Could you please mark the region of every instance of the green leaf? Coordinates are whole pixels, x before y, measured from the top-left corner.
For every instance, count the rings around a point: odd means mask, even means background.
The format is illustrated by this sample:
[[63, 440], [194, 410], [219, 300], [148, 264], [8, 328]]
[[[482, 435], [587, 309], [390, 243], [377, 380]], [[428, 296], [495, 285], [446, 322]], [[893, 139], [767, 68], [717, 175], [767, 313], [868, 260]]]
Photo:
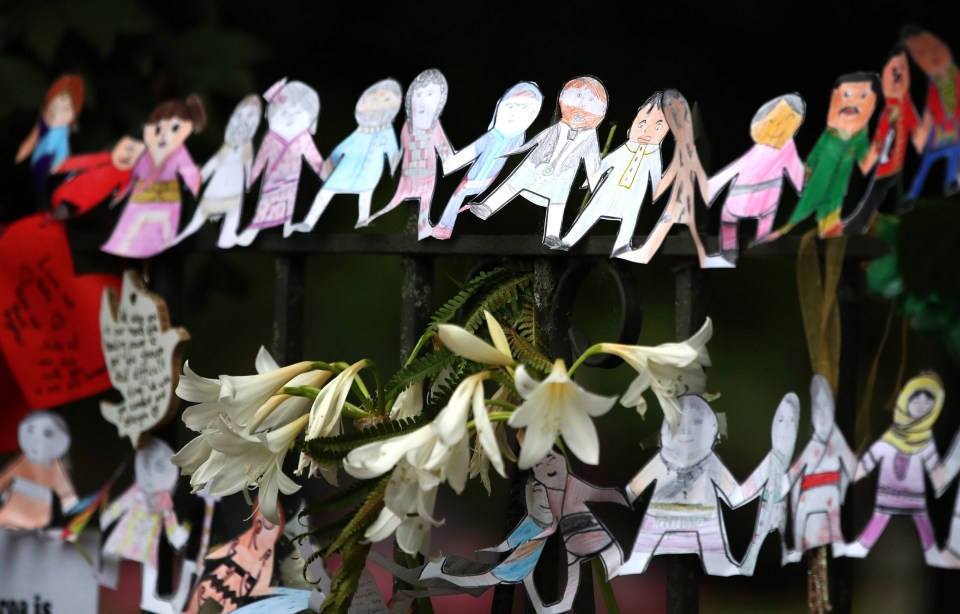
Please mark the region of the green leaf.
[[506, 307], [517, 304], [520, 296], [520, 291], [527, 290], [534, 277], [532, 271], [509, 279], [499, 284], [489, 292], [484, 295], [480, 302], [473, 310], [463, 325], [463, 328], [470, 332], [475, 332], [485, 320], [484, 311], [489, 311], [495, 315]]
[[378, 482], [375, 489], [368, 495], [363, 504], [357, 511], [338, 536], [325, 550], [325, 559], [342, 549], [352, 541], [361, 538], [366, 529], [371, 526], [384, 507], [384, 497], [387, 485], [392, 474], [392, 470]]
[[415, 360], [409, 365], [398, 371], [385, 385], [385, 399], [391, 402], [404, 390], [416, 383], [421, 382], [429, 378], [435, 378], [447, 367], [453, 364], [457, 358], [451, 351], [442, 348]]
[[512, 328], [505, 328], [504, 331], [513, 354], [516, 360], [527, 364], [543, 374], [548, 374], [552, 368], [552, 362], [529, 341]]
[[361, 430], [332, 437], [321, 437], [304, 441], [298, 444], [301, 450], [314, 460], [318, 462], [339, 462], [352, 450], [362, 445], [391, 438], [397, 435], [412, 431], [423, 426], [429, 422], [425, 415], [421, 415], [414, 418], [401, 420], [389, 420], [371, 425]]

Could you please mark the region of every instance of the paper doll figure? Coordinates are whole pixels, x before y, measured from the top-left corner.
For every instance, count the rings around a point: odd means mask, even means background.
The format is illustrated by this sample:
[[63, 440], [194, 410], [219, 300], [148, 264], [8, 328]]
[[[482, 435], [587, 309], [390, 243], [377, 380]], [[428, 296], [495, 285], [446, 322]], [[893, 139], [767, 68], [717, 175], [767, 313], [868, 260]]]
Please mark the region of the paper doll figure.
[[757, 242], [761, 243], [775, 240], [812, 215], [816, 215], [819, 238], [842, 236], [841, 211], [854, 164], [858, 163], [861, 172], [865, 174], [870, 170], [867, 166], [870, 143], [868, 135], [868, 123], [876, 107], [878, 88], [878, 77], [873, 73], [859, 72], [840, 76], [833, 87], [827, 119], [827, 129], [820, 137], [806, 159], [805, 185], [794, 210], [784, 225]]
[[788, 477], [791, 487], [791, 505], [794, 533], [793, 550], [784, 556], [784, 562], [797, 562], [804, 551], [830, 544], [835, 557], [842, 554], [844, 545], [840, 524], [840, 510], [847, 488], [855, 470], [857, 459], [834, 420], [835, 408], [833, 395], [828, 382], [822, 375], [816, 374], [811, 380], [811, 392], [813, 435], [801, 453], [788, 470]]
[[221, 613], [231, 612], [248, 602], [248, 598], [268, 593], [273, 575], [277, 540], [283, 532], [284, 526], [281, 510], [279, 524], [270, 523], [257, 506], [253, 514], [250, 528], [243, 534], [210, 553], [203, 563], [204, 571], [199, 583], [194, 590], [185, 607], [184, 614], [198, 614], [206, 601], [214, 601], [222, 606]]
[[864, 558], [875, 544], [893, 515], [904, 515], [912, 518], [916, 527], [927, 564], [940, 566], [942, 560], [927, 509], [926, 484], [924, 474], [928, 475], [938, 497], [945, 490], [949, 482], [946, 468], [941, 463], [933, 436], [932, 429], [943, 407], [945, 394], [941, 379], [935, 373], [922, 373], [906, 383], [899, 395], [894, 412], [893, 425], [867, 450], [858, 463], [854, 480], [859, 480], [876, 469], [879, 473], [874, 514], [855, 542], [847, 544], [843, 552], [847, 557]]
[[70, 155], [69, 134], [76, 129], [77, 119], [82, 109], [84, 98], [84, 83], [82, 77], [73, 73], [62, 76], [53, 83], [46, 93], [38, 121], [19, 147], [14, 161], [18, 164], [29, 157], [29, 163], [34, 193], [43, 205], [47, 191], [47, 178]]
[[261, 175], [263, 176], [258, 202], [252, 222], [237, 238], [237, 245], [249, 246], [261, 230], [282, 225], [284, 237], [293, 233], [292, 219], [303, 160], [323, 180], [326, 176], [322, 171], [324, 161], [313, 140], [320, 110], [320, 100], [316, 91], [300, 81], [288, 81], [284, 77], [262, 95], [267, 102], [266, 117], [269, 129], [262, 141], [247, 180], [247, 190]]
[[513, 152], [520, 153], [531, 150], [517, 168], [482, 201], [471, 203], [471, 212], [482, 219], [487, 219], [519, 195], [531, 202], [547, 209], [543, 243], [551, 247], [559, 247], [564, 210], [571, 187], [582, 159], [590, 188], [596, 190], [600, 157], [596, 128], [604, 119], [608, 104], [607, 91], [600, 81], [590, 76], [583, 76], [568, 81], [561, 90], [558, 101], [561, 119], [538, 134]]
[[941, 39], [929, 32], [913, 26], [906, 26], [901, 33], [902, 40], [910, 56], [930, 81], [925, 105], [923, 123], [927, 133], [920, 167], [909, 189], [908, 196], [911, 200], [919, 196], [931, 168], [935, 162], [944, 159], [946, 164], [943, 187], [943, 195], [953, 195], [960, 189], [960, 179], [958, 175], [960, 155], [960, 71], [955, 64], [950, 50]]
[[620, 220], [620, 225], [612, 251], [613, 255], [630, 250], [632, 238], [649, 181], [651, 191], [655, 191], [662, 175], [661, 143], [669, 131], [663, 112], [662, 101], [662, 92], [657, 92], [642, 104], [628, 132], [628, 140], [601, 161], [598, 173], [602, 178], [597, 189], [559, 245], [559, 249], [567, 249], [576, 244], [599, 219]]
[[674, 224], [685, 224], [691, 233], [701, 266], [708, 262], [706, 253], [696, 228], [695, 215], [695, 190], [699, 190], [705, 201], [708, 201], [708, 179], [695, 148], [692, 114], [688, 103], [679, 91], [673, 89], [664, 91], [663, 100], [666, 122], [676, 141], [673, 157], [651, 198], [655, 201], [670, 188], [670, 193], [662, 214], [651, 233], [640, 247], [619, 253], [615, 256], [629, 261], [645, 264], [653, 257]]
[[882, 71], [881, 84], [885, 105], [879, 120], [865, 164], [866, 168], [874, 168], [874, 173], [866, 192], [861, 198], [854, 211], [843, 220], [843, 232], [847, 235], [867, 234], [882, 203], [892, 191], [896, 197], [898, 210], [905, 199], [902, 175], [908, 140], [912, 140], [915, 149], [919, 152], [923, 150], [926, 138], [926, 131], [919, 123], [913, 103], [910, 97], [909, 63], [904, 47], [898, 46], [891, 55]]
[[162, 103], [155, 108], [144, 127], [143, 140], [146, 146], [146, 153], [140, 157], [133, 170], [134, 187], [109, 240], [100, 248], [105, 252], [129, 258], [148, 258], [160, 253], [172, 245], [179, 229], [182, 198], [178, 177], [182, 179], [189, 190], [196, 196], [200, 186], [200, 173], [185, 145], [186, 139], [193, 133], [202, 131], [206, 123], [206, 113], [202, 100], [196, 95], [190, 95], [184, 101], [170, 100]]
[[761, 242], [772, 230], [781, 197], [784, 174], [798, 192], [803, 188], [804, 164], [800, 158], [793, 138], [803, 121], [805, 114], [805, 102], [796, 93], [776, 97], [762, 105], [751, 121], [750, 133], [755, 145], [743, 155], [709, 179], [707, 207], [711, 206], [719, 191], [729, 184], [721, 215], [720, 249], [723, 260], [734, 266], [738, 257], [737, 231], [740, 220], [757, 219], [756, 240]]
[[0, 474], [0, 526], [9, 529], [42, 529], [48, 526], [52, 519], [53, 494], [58, 497], [62, 511], [68, 510], [78, 502], [72, 482], [61, 461], [62, 457], [68, 452], [71, 440], [67, 424], [59, 415], [46, 411], [34, 411], [22, 419], [17, 430], [19, 443], [22, 454], [10, 463]]
[[125, 136], [120, 138], [111, 150], [97, 153], [71, 156], [65, 159], [55, 172], [70, 174], [53, 193], [50, 202], [55, 218], [64, 219], [85, 213], [110, 198], [111, 206], [118, 204], [127, 194], [131, 185], [134, 167], [144, 152], [146, 147], [140, 139], [129, 136]]
[[443, 161], [453, 155], [453, 150], [439, 120], [447, 99], [448, 85], [445, 77], [438, 69], [427, 69], [416, 76], [406, 92], [405, 107], [406, 119], [401, 129], [401, 144], [403, 151], [400, 180], [395, 194], [387, 205], [358, 225], [364, 226], [400, 205], [405, 200], [419, 200], [418, 229], [418, 240], [432, 235], [432, 227], [430, 223], [430, 209], [437, 177], [437, 155]]
[[294, 227], [295, 231], [310, 232], [335, 194], [356, 194], [358, 198], [358, 227], [365, 226], [370, 215], [372, 194], [383, 173], [384, 158], [389, 165], [392, 176], [395, 171], [400, 154], [396, 136], [392, 126], [401, 104], [402, 92], [400, 84], [392, 79], [384, 79], [366, 89], [356, 104], [354, 115], [359, 127], [335, 148], [326, 161], [329, 176], [318, 193], [304, 221]]
[[672, 432], [668, 423], [664, 420], [660, 437], [660, 452], [626, 485], [627, 495], [632, 504], [652, 483], [656, 484], [630, 555], [617, 573], [607, 576], [638, 574], [645, 571], [652, 556], [663, 554], [698, 554], [707, 573], [718, 576], [732, 576], [741, 572], [730, 553], [717, 497], [718, 491], [732, 507], [741, 501], [739, 484], [712, 449], [719, 436], [717, 418], [709, 404], [699, 395], [683, 395], [678, 398], [682, 412], [676, 432]]
[[433, 237], [442, 240], [450, 238], [458, 214], [466, 198], [481, 194], [493, 183], [506, 162], [505, 156], [511, 155], [524, 143], [526, 131], [540, 112], [543, 95], [535, 83], [523, 81], [513, 86], [499, 99], [488, 131], [476, 140], [443, 162], [444, 175], [448, 175], [468, 164], [473, 163], [445, 206], [439, 222], [433, 229]]
[[217, 242], [218, 247], [226, 249], [236, 245], [243, 198], [254, 157], [252, 140], [259, 126], [262, 110], [262, 104], [258, 95], [248, 95], [238, 103], [228, 121], [225, 131], [224, 143], [217, 153], [205, 163], [200, 172], [202, 182], [206, 183], [196, 211], [188, 226], [176, 237], [175, 244], [198, 231], [205, 221], [222, 220], [221, 232]]
[[800, 407], [799, 398], [793, 393], [788, 393], [781, 401], [775, 414], [771, 430], [772, 449], [754, 471], [741, 486], [742, 504], [750, 501], [759, 496], [760, 500], [755, 530], [741, 564], [741, 574], [748, 576], [753, 575], [760, 549], [764, 541], [771, 532], [778, 531], [780, 536], [781, 551], [784, 555], [788, 551], [785, 538], [787, 527], [787, 504], [786, 497], [789, 491], [787, 470], [792, 460], [797, 436]]
[[179, 612], [187, 597], [192, 566], [183, 565], [177, 594], [168, 602], [157, 597], [158, 551], [162, 532], [174, 548], [179, 549], [185, 544], [189, 531], [177, 521], [171, 496], [177, 485], [179, 470], [169, 459], [175, 453], [165, 442], [153, 439], [135, 453], [135, 483], [116, 500], [109, 504], [99, 520], [102, 532], [117, 521], [102, 550], [103, 561], [108, 568], [101, 578], [102, 584], [115, 586], [119, 558], [142, 563], [141, 609], [156, 613]]

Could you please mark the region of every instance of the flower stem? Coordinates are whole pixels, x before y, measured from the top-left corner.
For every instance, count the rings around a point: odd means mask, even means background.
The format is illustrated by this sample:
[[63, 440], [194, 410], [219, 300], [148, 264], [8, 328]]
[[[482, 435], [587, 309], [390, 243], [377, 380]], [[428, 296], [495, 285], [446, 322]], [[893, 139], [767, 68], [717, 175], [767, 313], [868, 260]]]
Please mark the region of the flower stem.
[[619, 614], [619, 610], [614, 592], [605, 572], [601, 559], [598, 557], [592, 560], [592, 564], [593, 572], [599, 586], [601, 594], [607, 614]]
[[595, 344], [586, 350], [573, 364], [568, 371], [568, 376], [572, 377], [577, 368], [583, 364], [588, 358], [601, 352], [602, 344]]
[[342, 371], [344, 369], [338, 367], [333, 364], [320, 361], [312, 361], [312, 367], [317, 370], [329, 371], [336, 374]]
[[502, 407], [511, 410], [511, 411], [516, 409], [516, 405], [507, 401], [495, 399], [487, 399], [483, 402], [487, 405], [490, 405]]
[[[501, 412], [490, 412], [488, 417], [491, 422], [504, 422], [508, 421], [510, 417], [513, 413], [512, 411], [503, 411]], [[468, 430], [475, 430], [475, 420], [470, 420], [467, 424]]]
[[363, 409], [353, 404], [348, 402], [344, 402], [343, 411], [342, 409], [344, 415], [351, 418], [369, 418], [370, 414]]
[[287, 386], [282, 389], [283, 394], [287, 394], [293, 396], [306, 397], [304, 398], [315, 399], [318, 395], [320, 389], [312, 386]]

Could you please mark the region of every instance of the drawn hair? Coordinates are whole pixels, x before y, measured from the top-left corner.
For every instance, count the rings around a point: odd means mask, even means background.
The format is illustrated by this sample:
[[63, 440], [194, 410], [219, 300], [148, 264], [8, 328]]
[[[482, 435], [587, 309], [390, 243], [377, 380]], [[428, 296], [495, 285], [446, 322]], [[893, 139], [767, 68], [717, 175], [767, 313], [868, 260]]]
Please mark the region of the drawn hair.
[[763, 104], [755, 114], [751, 121], [751, 126], [759, 122], [767, 115], [782, 101], [786, 103], [790, 108], [802, 118], [805, 116], [805, 102], [798, 94], [794, 93], [779, 96]]
[[887, 59], [890, 59], [899, 55], [909, 53], [906, 46], [901, 40], [892, 46], [888, 52]]
[[150, 438], [148, 442], [140, 447], [137, 451], [137, 453], [145, 456], [151, 456], [158, 455], [168, 459], [174, 454], [174, 450], [165, 442], [156, 438]]
[[377, 82], [365, 89], [360, 98], [362, 99], [371, 93], [378, 90], [385, 90], [396, 95], [400, 99], [402, 96], [402, 88], [399, 82], [392, 78], [388, 78]]
[[268, 121], [282, 108], [288, 106], [294, 106], [306, 111], [311, 120], [309, 128], [310, 134], [316, 134], [317, 122], [321, 107], [319, 96], [313, 88], [300, 81], [291, 81], [285, 83], [279, 93], [280, 95], [276, 93], [270, 96], [266, 114]]
[[431, 68], [419, 73], [408, 88], [405, 100], [405, 111], [408, 119], [412, 116], [412, 103], [414, 92], [418, 89], [434, 84], [440, 87], [440, 99], [433, 122], [436, 122], [443, 110], [447, 99], [448, 91], [448, 84], [446, 78], [439, 70]]
[[536, 83], [528, 81], [521, 81], [509, 88], [497, 102], [492, 119], [487, 130], [492, 130], [495, 124], [500, 108], [504, 101], [514, 98], [529, 98], [536, 102], [538, 105], [542, 104], [543, 96], [541, 91]]
[[207, 119], [206, 110], [201, 98], [195, 94], [191, 94], [184, 100], [170, 100], [160, 103], [149, 116], [147, 123], [153, 124], [163, 120], [178, 118], [189, 121], [193, 124], [193, 133], [200, 133], [206, 125]]
[[38, 410], [29, 413], [22, 420], [20, 424], [21, 427], [26, 425], [33, 421], [43, 418], [46, 418], [55, 424], [56, 428], [69, 437], [70, 435], [69, 429], [67, 424], [63, 417], [51, 411], [45, 410]]
[[647, 110], [648, 113], [654, 109], [661, 110], [663, 109], [663, 103], [662, 99], [663, 95], [663, 91], [657, 91], [646, 99], [638, 108], [638, 113], [643, 110]]
[[562, 87], [561, 92], [571, 88], [582, 88], [589, 91], [605, 105], [608, 104], [608, 95], [605, 86], [596, 78], [589, 76], [582, 76], [570, 80]]
[[912, 23], [907, 23], [902, 26], [900, 30], [900, 37], [901, 41], [905, 41], [906, 39], [925, 34], [932, 34], [927, 29], [923, 28], [916, 24]]
[[48, 89], [45, 96], [41, 111], [41, 115], [53, 100], [62, 95], [67, 95], [71, 100], [74, 112], [74, 116], [70, 124], [70, 128], [75, 128], [78, 118], [83, 106], [84, 100], [84, 83], [81, 76], [74, 74], [65, 74], [57, 79]]

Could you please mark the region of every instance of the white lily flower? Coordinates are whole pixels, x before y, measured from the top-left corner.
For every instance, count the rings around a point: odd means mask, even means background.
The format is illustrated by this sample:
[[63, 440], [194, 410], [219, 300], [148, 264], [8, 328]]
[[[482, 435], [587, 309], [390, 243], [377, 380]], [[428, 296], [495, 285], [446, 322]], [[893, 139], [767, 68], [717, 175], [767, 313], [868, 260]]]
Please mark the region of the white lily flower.
[[257, 410], [271, 397], [277, 394], [296, 377], [313, 369], [313, 363], [309, 361], [302, 361], [278, 369], [254, 375], [242, 376], [220, 375], [221, 388], [218, 401], [225, 406], [233, 422], [241, 426], [247, 426]]
[[405, 389], [398, 395], [393, 404], [389, 413], [389, 417], [394, 420], [399, 420], [413, 418], [419, 415], [422, 411], [424, 402], [423, 393], [423, 382], [419, 381]]
[[189, 367], [189, 361], [185, 361], [183, 371], [178, 380], [176, 391], [177, 396], [182, 399], [189, 402], [196, 403], [208, 401], [213, 401], [218, 398], [220, 389], [220, 381], [199, 376]]
[[398, 464], [387, 485], [384, 497], [384, 507], [377, 519], [367, 530], [364, 535], [365, 540], [373, 542], [380, 541], [395, 534], [398, 546], [410, 555], [419, 552], [426, 554], [429, 542], [429, 531], [431, 526], [438, 526], [443, 523], [432, 518], [439, 482], [432, 473], [423, 471], [403, 458]]
[[518, 464], [520, 469], [528, 469], [545, 456], [553, 445], [558, 435], [562, 436], [571, 452], [587, 464], [597, 464], [599, 460], [599, 443], [596, 429], [591, 419], [607, 413], [616, 402], [617, 398], [599, 395], [586, 391], [569, 378], [564, 360], [557, 358], [549, 375], [531, 390], [528, 385], [529, 376], [523, 366], [517, 368], [515, 377], [521, 390], [520, 380], [524, 381], [523, 392], [524, 401], [510, 417], [509, 424], [516, 428], [523, 427], [525, 431]]
[[500, 324], [488, 310], [484, 310], [484, 314], [490, 336], [495, 348], [507, 356], [512, 357], [512, 352], [505, 334]]
[[202, 465], [207, 462], [213, 450], [208, 440], [207, 433], [202, 433], [189, 442], [171, 457], [171, 461], [176, 465], [181, 467], [181, 475], [194, 475]]
[[429, 424], [412, 431], [386, 440], [369, 443], [349, 451], [343, 462], [343, 467], [348, 474], [359, 479], [371, 479], [382, 475], [394, 468], [397, 464], [409, 451], [430, 443], [436, 437]]
[[[379, 542], [395, 534], [397, 545], [405, 552], [409, 554], [421, 553], [427, 556], [429, 547], [430, 529], [433, 524], [428, 517], [423, 517], [417, 514], [406, 514], [402, 516], [395, 513], [389, 508], [385, 506], [376, 520], [365, 532], [364, 539], [369, 542]], [[435, 488], [426, 494], [429, 502], [429, 509], [432, 510], [437, 492]]]
[[280, 366], [265, 347], [261, 345], [255, 358], [254, 365], [256, 373], [261, 374], [280, 369]]
[[[474, 398], [478, 393], [482, 404], [483, 398], [483, 382], [490, 377], [490, 371], [482, 371], [463, 379], [452, 394], [447, 404], [437, 415], [433, 422], [433, 427], [443, 445], [450, 446], [468, 436], [467, 420]], [[486, 413], [484, 405], [482, 412]]]
[[443, 345], [452, 352], [469, 360], [485, 364], [504, 366], [512, 366], [516, 363], [509, 353], [505, 353], [459, 326], [450, 324], [441, 324], [438, 328], [438, 335]]

